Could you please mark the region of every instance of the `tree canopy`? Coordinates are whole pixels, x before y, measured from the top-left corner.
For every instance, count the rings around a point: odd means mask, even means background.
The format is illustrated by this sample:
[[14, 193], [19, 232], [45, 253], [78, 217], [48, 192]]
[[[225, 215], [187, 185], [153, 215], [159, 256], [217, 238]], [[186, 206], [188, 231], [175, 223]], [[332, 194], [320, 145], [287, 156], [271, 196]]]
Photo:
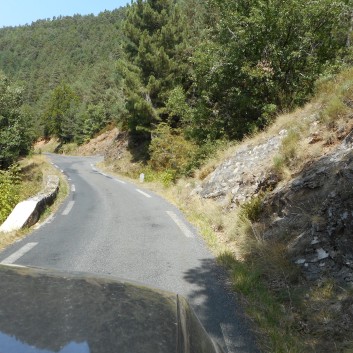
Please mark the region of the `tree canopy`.
[[152, 1], [145, 1], [139, 0], [128, 8], [126, 19], [123, 27], [126, 40], [124, 48], [126, 56], [125, 60], [121, 60], [119, 67], [125, 81], [124, 90], [128, 115], [126, 123], [131, 133], [135, 137], [149, 140], [152, 132], [158, 124], [168, 120], [168, 113], [166, 109], [166, 104], [173, 89], [178, 85], [185, 85], [188, 81], [188, 68], [186, 50], [187, 43], [186, 21], [178, 4], [174, 0]]
[[[37, 21], [29, 25], [18, 27], [11, 27], [0, 29], [0, 67], [8, 77], [18, 82], [24, 87], [23, 94], [23, 99], [37, 117], [38, 122], [35, 127], [37, 136], [57, 135], [64, 142], [75, 141], [81, 143], [88, 139], [105, 126], [118, 119], [118, 115], [123, 105], [116, 69], [116, 62], [123, 53], [122, 44], [121, 24], [124, 17], [124, 8], [112, 11], [107, 11], [96, 16], [90, 15], [86, 16], [60, 17]], [[65, 98], [62, 104], [67, 106], [59, 108], [59, 96], [65, 95], [63, 91], [75, 96], [75, 100]], [[54, 112], [55, 108], [63, 111]]]
[[[82, 143], [108, 125], [114, 124], [129, 132], [131, 146], [143, 146], [143, 159], [158, 159], [158, 143], [151, 143], [162, 133], [170, 139], [184, 140], [185, 145], [200, 148], [219, 139], [238, 139], [269, 124], [277, 113], [301, 105], [308, 100], [318, 77], [332, 73], [350, 60], [352, 28], [352, 0], [287, 0], [134, 0], [128, 7], [98, 15], [65, 17], [38, 21], [28, 26], [0, 29], [0, 68], [12, 79], [21, 83], [24, 88], [22, 96], [29, 112], [38, 117], [35, 127], [38, 136], [56, 135], [61, 141]], [[190, 153], [194, 156], [204, 153]]]
[[193, 58], [194, 64], [197, 90], [201, 98], [201, 108], [196, 117], [196, 130], [202, 135], [209, 134], [217, 136], [226, 135], [231, 138], [238, 138], [258, 127], [262, 127], [269, 122], [274, 113], [302, 104], [307, 100], [313, 90], [315, 80], [342, 59], [345, 49], [349, 25], [349, 7], [347, 1], [270, 0], [240, 1], [207, 0], [208, 14], [212, 14], [216, 24], [209, 26], [209, 35], [200, 45]]
[[31, 129], [31, 117], [24, 110], [22, 104], [22, 97], [23, 89], [11, 83], [4, 74], [0, 72], [0, 169], [6, 168], [16, 161], [18, 157], [25, 155], [30, 151], [33, 140], [33, 135]]

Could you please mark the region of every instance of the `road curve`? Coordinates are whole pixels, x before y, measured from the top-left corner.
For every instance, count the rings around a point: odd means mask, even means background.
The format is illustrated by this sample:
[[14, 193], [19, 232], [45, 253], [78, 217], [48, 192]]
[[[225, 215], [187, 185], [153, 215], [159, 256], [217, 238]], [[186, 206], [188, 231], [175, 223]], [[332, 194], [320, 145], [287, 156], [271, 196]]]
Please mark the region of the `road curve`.
[[27, 237], [4, 250], [0, 255], [0, 262], [21, 265], [98, 274], [106, 274], [181, 294], [187, 297], [209, 334], [229, 353], [252, 353], [258, 352], [252, 333], [234, 294], [227, 290], [225, 274], [216, 264], [215, 260], [196, 231], [176, 208], [157, 195], [135, 185], [105, 174], [96, 169], [95, 164], [100, 157], [69, 157], [50, 154], [49, 159], [68, 177], [71, 192], [68, 198], [53, 217]]

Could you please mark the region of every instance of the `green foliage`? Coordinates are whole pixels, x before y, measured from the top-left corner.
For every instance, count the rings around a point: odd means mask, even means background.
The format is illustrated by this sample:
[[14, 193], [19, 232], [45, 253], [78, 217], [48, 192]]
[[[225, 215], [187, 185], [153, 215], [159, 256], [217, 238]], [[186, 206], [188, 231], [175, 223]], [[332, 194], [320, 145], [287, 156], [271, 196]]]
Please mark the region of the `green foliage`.
[[243, 204], [241, 206], [241, 210], [239, 214], [239, 217], [244, 217], [250, 221], [252, 222], [256, 222], [258, 220], [262, 210], [263, 204], [263, 195], [256, 195], [249, 200]]
[[123, 88], [126, 102], [125, 106], [126, 112], [123, 117], [123, 127], [129, 131], [131, 136], [134, 141], [145, 140], [149, 140], [153, 121], [158, 121], [156, 111], [152, 105], [146, 89], [143, 85], [140, 74], [141, 72], [139, 68], [128, 61], [120, 60], [118, 63], [118, 68], [124, 78], [124, 86]]
[[116, 85], [107, 77], [107, 81], [103, 85], [103, 79], [98, 83], [104, 87], [97, 88], [98, 82], [93, 81], [93, 90], [90, 94], [80, 97], [69, 84], [63, 83], [59, 84], [52, 92], [43, 115], [44, 132], [45, 136], [58, 136], [61, 142], [68, 143], [73, 141], [80, 144], [90, 139], [98, 132], [108, 125], [118, 120], [117, 115], [121, 112], [122, 98], [119, 94]]
[[160, 174], [160, 180], [161, 180], [164, 187], [168, 187], [174, 182], [176, 178], [175, 173], [173, 170], [166, 170]]
[[186, 173], [195, 152], [196, 147], [192, 142], [188, 141], [176, 130], [171, 129], [166, 123], [160, 123], [154, 132], [154, 135], [149, 148], [150, 157], [149, 164], [154, 170], [162, 172], [168, 171], [168, 173], [173, 172], [174, 176], [179, 176]]
[[[59, 17], [46, 20], [39, 20], [29, 25], [4, 28], [0, 30], [0, 66], [7, 75], [26, 84], [25, 97], [26, 101], [32, 104], [36, 103], [46, 96], [46, 92], [51, 90], [63, 81], [72, 84], [81, 80], [85, 80], [89, 82], [104, 61], [108, 61], [114, 70], [114, 61], [121, 55], [120, 40], [121, 34], [120, 27], [124, 14], [124, 8], [112, 11], [105, 11], [97, 16], [89, 15], [85, 16], [77, 15], [70, 17]], [[90, 89], [89, 85], [85, 90]]]
[[77, 105], [79, 98], [69, 85], [62, 83], [53, 90], [53, 91], [49, 100], [48, 105], [43, 117], [45, 129], [45, 136], [49, 136], [56, 135], [63, 142], [68, 142], [73, 139], [74, 123], [73, 113], [75, 105]]
[[17, 160], [21, 156], [26, 155], [30, 150], [33, 139], [33, 133], [31, 127], [31, 118], [22, 107], [22, 90], [20, 87], [13, 85], [0, 71], [0, 169], [6, 168]]
[[[191, 173], [205, 158], [217, 140], [239, 139], [270, 124], [278, 112], [304, 103], [313, 91], [315, 80], [322, 74], [326, 75], [336, 71], [344, 60], [349, 61], [351, 48], [346, 48], [351, 39], [351, 0], [322, 0], [316, 1], [296, 0], [272, 0], [237, 1], [229, 0], [136, 0], [124, 9], [87, 16], [61, 17], [51, 20], [38, 21], [29, 26], [0, 29], [0, 68], [25, 84], [24, 96], [26, 105], [25, 114], [44, 117], [31, 124], [38, 134], [57, 135], [62, 142], [84, 143], [108, 125], [114, 124], [129, 132], [129, 146], [134, 159], [146, 161], [151, 157], [151, 166], [157, 170], [171, 170], [174, 177]], [[331, 124], [350, 102], [343, 96], [328, 104], [324, 118]], [[291, 146], [278, 157], [278, 165], [288, 164], [294, 153]], [[162, 142], [158, 135], [164, 135], [176, 149], [177, 158]], [[16, 138], [4, 136], [4, 140], [16, 143]], [[26, 124], [22, 122], [16, 126], [16, 131]]]
[[132, 136], [136, 140], [150, 140], [154, 126], [161, 122], [167, 122], [169, 113], [176, 126], [181, 118], [179, 114], [185, 112], [175, 109], [175, 104], [176, 92], [172, 90], [179, 85], [186, 85], [188, 81], [187, 72], [188, 68], [187, 59], [185, 52], [187, 45], [185, 41], [186, 35], [185, 17], [183, 16], [178, 4], [174, 0], [152, 1], [144, 1], [138, 0], [129, 7], [124, 25], [124, 32], [127, 39], [125, 47], [127, 63], [121, 64], [122, 68], [121, 72], [125, 82], [124, 91], [126, 97], [127, 125]]
[[193, 110], [187, 102], [187, 98], [184, 90], [182, 86], [177, 86], [172, 90], [171, 90], [167, 101], [165, 109], [169, 116], [168, 121], [169, 125], [174, 126], [178, 126], [179, 124], [184, 127], [186, 134], [187, 132], [187, 127], [191, 122], [193, 118]]
[[[28, 110], [33, 116], [44, 117], [44, 120], [38, 119], [32, 124], [37, 136], [56, 134], [64, 141], [84, 142], [107, 124], [114, 122], [120, 123], [120, 113], [123, 109], [124, 104], [121, 90], [116, 72], [116, 60], [122, 55], [121, 42], [121, 24], [124, 17], [125, 9], [120, 9], [112, 11], [106, 11], [96, 16], [90, 15], [86, 16], [60, 17], [49, 20], [40, 20], [29, 25], [18, 27], [0, 29], [0, 68], [13, 79], [21, 82], [24, 88], [23, 97]], [[79, 99], [71, 108], [55, 105], [53, 96], [58, 95], [58, 87], [67, 85]], [[100, 115], [97, 123], [97, 114], [98, 110]], [[46, 115], [53, 112], [54, 116]]]
[[176, 174], [174, 170], [167, 170], [159, 171], [159, 172], [154, 170], [150, 167], [148, 165], [148, 167], [144, 169], [145, 181], [148, 182], [156, 182], [160, 183], [166, 188], [170, 187], [176, 180]]
[[275, 1], [258, 0], [254, 1], [207, 0], [208, 12], [214, 19], [215, 25], [210, 27], [208, 38], [200, 44], [193, 58], [195, 70], [195, 80], [200, 102], [193, 127], [195, 136], [203, 139], [209, 135], [213, 138], [226, 135], [232, 138], [238, 138], [254, 130], [257, 126], [261, 128], [271, 120], [275, 111], [303, 103], [312, 91], [316, 79], [329, 65], [333, 65], [344, 51], [349, 27], [349, 8], [346, 0], [336, 1], [324, 0], [309, 2], [305, 0]]
[[105, 120], [106, 114], [105, 108], [103, 102], [99, 102], [98, 104], [89, 104], [86, 109], [87, 115], [85, 120], [84, 121], [84, 125], [83, 129], [85, 136], [90, 137], [91, 137], [100, 130], [107, 125], [109, 121]]
[[20, 187], [20, 178], [19, 167], [13, 164], [8, 170], [4, 171], [5, 170], [0, 170], [0, 224], [4, 222], [13, 209], [19, 201]]
[[[115, 64], [105, 61], [97, 63], [96, 67], [90, 74], [90, 82], [88, 86], [89, 90], [86, 93], [87, 77], [85, 77], [83, 82], [76, 83], [76, 88], [81, 94], [81, 99], [82, 103], [80, 109], [85, 114], [84, 122], [84, 130], [83, 135], [88, 139], [108, 125], [112, 123], [120, 124], [124, 113], [124, 100], [118, 77], [116, 75], [115, 71], [116, 69]], [[78, 130], [75, 136], [78, 135], [80, 131]]]

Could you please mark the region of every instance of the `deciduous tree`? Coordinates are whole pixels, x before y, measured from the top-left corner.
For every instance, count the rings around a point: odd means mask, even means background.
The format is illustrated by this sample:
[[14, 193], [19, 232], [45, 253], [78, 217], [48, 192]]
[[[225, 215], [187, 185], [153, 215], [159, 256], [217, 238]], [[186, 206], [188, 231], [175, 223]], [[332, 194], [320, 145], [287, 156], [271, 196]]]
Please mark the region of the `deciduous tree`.
[[8, 167], [18, 159], [18, 157], [26, 155], [30, 150], [34, 135], [31, 128], [31, 117], [25, 113], [22, 107], [22, 97], [23, 89], [13, 84], [0, 71], [0, 170]]

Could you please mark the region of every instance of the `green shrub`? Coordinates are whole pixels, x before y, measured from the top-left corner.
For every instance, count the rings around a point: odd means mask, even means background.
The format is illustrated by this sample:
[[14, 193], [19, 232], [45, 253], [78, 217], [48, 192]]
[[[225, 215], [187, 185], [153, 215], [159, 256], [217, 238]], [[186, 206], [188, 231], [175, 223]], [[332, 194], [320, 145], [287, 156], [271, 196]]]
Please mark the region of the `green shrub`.
[[11, 167], [5, 171], [0, 170], [0, 223], [4, 222], [15, 206], [19, 202], [20, 184], [20, 180], [19, 167], [15, 165]]
[[228, 142], [224, 140], [214, 140], [216, 141], [205, 140], [202, 144], [197, 146], [193, 152], [190, 159], [188, 164], [185, 169], [184, 174], [187, 176], [193, 176], [194, 172], [200, 168], [208, 160], [224, 149]]
[[162, 183], [164, 187], [169, 187], [174, 181], [175, 183], [175, 172], [171, 170], [166, 170], [160, 174], [159, 178]]
[[14, 85], [0, 72], [0, 168], [3, 169], [7, 168], [12, 164], [17, 161], [19, 157], [27, 155], [31, 149], [32, 142], [34, 137], [31, 125], [31, 118], [27, 113], [25, 109], [21, 109], [23, 98], [23, 89]]
[[241, 210], [239, 216], [242, 217], [246, 217], [249, 221], [254, 222], [258, 220], [261, 212], [262, 210], [262, 206], [263, 196], [261, 195], [257, 195], [252, 198], [248, 201], [241, 205]]
[[190, 141], [186, 140], [180, 132], [176, 129], [172, 130], [167, 124], [161, 122], [154, 132], [154, 136], [149, 147], [150, 157], [149, 165], [154, 171], [166, 173], [166, 171], [174, 173], [174, 178], [185, 173], [195, 153], [197, 147]]
[[166, 169], [168, 170], [160, 171], [158, 172], [151, 169], [151, 167], [146, 167], [148, 168], [143, 169], [144, 177], [145, 175], [144, 180], [147, 182], [157, 182], [161, 183], [164, 187], [168, 187], [173, 183], [175, 182], [176, 178], [175, 171]]

